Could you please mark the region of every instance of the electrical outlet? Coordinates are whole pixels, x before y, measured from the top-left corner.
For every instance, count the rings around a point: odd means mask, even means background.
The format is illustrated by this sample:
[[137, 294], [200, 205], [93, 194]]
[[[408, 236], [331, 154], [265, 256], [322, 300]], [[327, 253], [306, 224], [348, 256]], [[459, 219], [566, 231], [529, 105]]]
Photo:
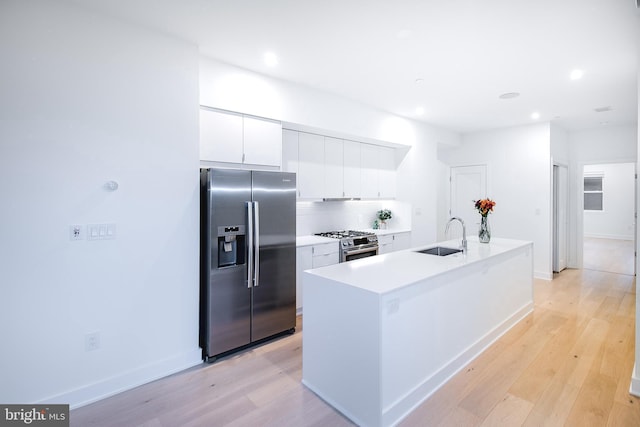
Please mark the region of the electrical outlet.
[[76, 224], [74, 225], [70, 225], [69, 228], [69, 237], [71, 241], [76, 241], [85, 239], [85, 230], [83, 225], [80, 225]]
[[100, 348], [100, 333], [98, 332], [95, 332], [91, 333], [85, 334], [85, 351], [88, 351], [87, 352], [96, 350]]

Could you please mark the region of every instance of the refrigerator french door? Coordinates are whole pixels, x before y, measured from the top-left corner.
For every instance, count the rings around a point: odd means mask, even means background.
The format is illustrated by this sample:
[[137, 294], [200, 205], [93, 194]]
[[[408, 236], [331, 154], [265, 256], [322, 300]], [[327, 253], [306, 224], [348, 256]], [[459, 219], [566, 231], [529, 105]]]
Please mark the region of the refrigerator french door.
[[295, 173], [214, 169], [201, 169], [201, 306], [200, 343], [205, 361], [214, 361], [217, 356], [284, 332], [293, 332], [295, 327], [295, 204], [296, 190]]

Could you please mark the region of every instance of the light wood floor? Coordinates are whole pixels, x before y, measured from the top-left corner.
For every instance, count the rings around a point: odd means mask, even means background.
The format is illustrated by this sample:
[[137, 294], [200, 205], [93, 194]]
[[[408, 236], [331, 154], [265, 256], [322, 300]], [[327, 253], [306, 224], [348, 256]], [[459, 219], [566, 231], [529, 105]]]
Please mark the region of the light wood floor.
[[[635, 286], [634, 277], [589, 270], [565, 270], [552, 281], [534, 281], [535, 310], [453, 378], [402, 422], [402, 426], [640, 426], [640, 400], [628, 394], [634, 356]], [[71, 426], [347, 426], [352, 424], [301, 384], [301, 357], [302, 333], [299, 328], [296, 334], [208, 365], [203, 365], [72, 411]]]
[[583, 249], [583, 268], [588, 269], [630, 275], [634, 275], [634, 265], [635, 261], [634, 252], [634, 242], [630, 240], [609, 239], [584, 237]]

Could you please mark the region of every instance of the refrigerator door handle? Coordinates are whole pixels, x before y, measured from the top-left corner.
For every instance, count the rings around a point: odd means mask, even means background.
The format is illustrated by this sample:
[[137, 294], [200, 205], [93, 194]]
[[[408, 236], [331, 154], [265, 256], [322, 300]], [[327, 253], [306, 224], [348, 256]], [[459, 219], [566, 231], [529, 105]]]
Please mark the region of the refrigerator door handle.
[[251, 288], [253, 281], [254, 249], [253, 230], [254, 226], [253, 217], [253, 202], [246, 202], [247, 212], [247, 250], [248, 254], [247, 273], [247, 288]]
[[259, 286], [259, 263], [260, 241], [259, 239], [260, 225], [259, 204], [256, 200], [254, 203], [254, 267], [253, 269], [254, 273], [254, 285], [255, 287]]

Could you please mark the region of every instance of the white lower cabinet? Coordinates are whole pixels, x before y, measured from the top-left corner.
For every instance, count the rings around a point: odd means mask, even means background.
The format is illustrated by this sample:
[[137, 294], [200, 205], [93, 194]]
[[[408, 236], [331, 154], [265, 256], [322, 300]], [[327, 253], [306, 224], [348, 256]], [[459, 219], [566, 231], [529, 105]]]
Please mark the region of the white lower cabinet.
[[339, 262], [339, 246], [337, 240], [336, 242], [321, 244], [312, 246], [312, 264], [313, 268], [316, 268], [325, 266], [335, 264]]
[[387, 235], [379, 235], [378, 238], [378, 247], [379, 245], [378, 253], [381, 254], [389, 253], [394, 251], [393, 239], [393, 235], [389, 234], [385, 234]]
[[393, 234], [393, 243], [394, 251], [409, 249], [411, 246], [411, 232], [402, 232], [400, 233]]
[[379, 254], [383, 254], [410, 248], [411, 242], [410, 232], [403, 232], [399, 233], [378, 235]]
[[296, 249], [296, 306], [297, 312], [300, 312], [302, 307], [302, 273], [306, 270], [312, 268], [312, 246], [303, 246]]
[[302, 283], [303, 272], [306, 270], [339, 263], [339, 246], [337, 241], [328, 243], [318, 244], [311, 246], [305, 246], [297, 247], [296, 252], [296, 310], [298, 314], [302, 311], [303, 296], [302, 291], [303, 288]]

